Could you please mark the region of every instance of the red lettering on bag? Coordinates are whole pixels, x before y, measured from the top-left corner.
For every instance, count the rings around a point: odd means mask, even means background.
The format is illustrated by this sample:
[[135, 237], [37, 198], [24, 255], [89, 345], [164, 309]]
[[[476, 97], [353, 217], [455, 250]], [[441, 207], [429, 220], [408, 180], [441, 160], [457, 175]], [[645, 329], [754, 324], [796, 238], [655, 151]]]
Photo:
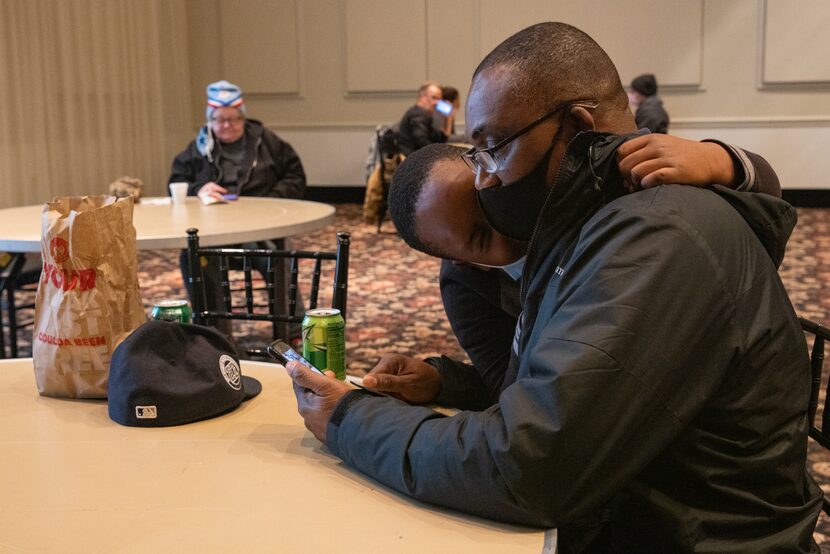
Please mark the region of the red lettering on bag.
[[95, 269], [90, 268], [86, 269], [82, 269], [80, 272], [80, 290], [83, 291], [94, 289], [96, 285], [96, 276], [97, 274]]
[[78, 282], [78, 272], [74, 270], [70, 272], [64, 271], [63, 273], [64, 277], [64, 281], [63, 290], [67, 291], [75, 287]]
[[54, 267], [51, 276], [51, 281], [57, 288], [62, 289], [64, 280], [63, 273], [59, 271]]
[[82, 292], [96, 288], [96, 281], [97, 273], [94, 268], [86, 268], [79, 270], [73, 270], [69, 271], [61, 269], [50, 263], [45, 261], [41, 279], [42, 283], [47, 284], [50, 282], [57, 288], [65, 292], [77, 288]]
[[37, 332], [36, 338], [38, 341], [43, 343], [58, 346], [89, 346], [93, 347], [106, 345], [106, 336], [102, 336], [71, 338], [64, 338], [58, 337], [41, 332]]
[[55, 262], [60, 263], [66, 261], [69, 257], [69, 247], [68, 243], [65, 239], [58, 237], [54, 237], [50, 242], [50, 253]]

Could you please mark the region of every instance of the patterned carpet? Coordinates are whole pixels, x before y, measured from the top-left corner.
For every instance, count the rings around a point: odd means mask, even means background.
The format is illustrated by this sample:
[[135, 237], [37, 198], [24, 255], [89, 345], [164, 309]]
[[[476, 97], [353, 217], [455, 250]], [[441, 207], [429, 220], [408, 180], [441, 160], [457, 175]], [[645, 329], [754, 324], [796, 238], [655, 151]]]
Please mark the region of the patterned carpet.
[[[439, 261], [408, 249], [398, 237], [388, 221], [379, 235], [375, 227], [360, 223], [361, 205], [338, 205], [336, 223], [318, 232], [292, 240], [295, 248], [332, 250], [335, 245], [335, 232], [344, 230], [352, 233], [348, 302], [347, 357], [349, 374], [361, 375], [372, 367], [383, 353], [394, 352], [420, 357], [442, 354], [461, 359], [466, 357], [455, 340], [444, 315], [437, 284]], [[815, 321], [830, 322], [830, 296], [821, 294], [830, 281], [830, 212], [826, 209], [799, 209], [799, 223], [791, 239], [780, 273], [798, 313]], [[140, 283], [148, 314], [154, 301], [185, 298], [178, 263], [178, 251], [167, 250], [139, 253]], [[235, 322], [234, 334], [242, 348], [259, 345], [270, 337], [267, 325]], [[825, 490], [830, 491], [830, 455], [826, 455], [810, 442], [810, 469]], [[830, 552], [830, 520], [822, 517], [815, 536], [823, 551]], [[26, 337], [21, 347], [21, 356], [31, 356], [30, 337]]]

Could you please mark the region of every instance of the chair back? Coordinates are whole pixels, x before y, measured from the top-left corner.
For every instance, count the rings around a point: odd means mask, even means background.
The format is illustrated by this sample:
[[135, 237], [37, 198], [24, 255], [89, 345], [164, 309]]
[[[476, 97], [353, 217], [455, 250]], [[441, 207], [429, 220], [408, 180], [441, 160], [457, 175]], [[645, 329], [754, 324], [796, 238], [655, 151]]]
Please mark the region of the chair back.
[[[821, 393], [823, 376], [824, 354], [825, 342], [830, 340], [830, 329], [820, 324], [801, 317], [799, 320], [804, 331], [813, 337], [813, 342], [810, 352], [810, 361], [812, 378], [811, 391], [808, 407], [809, 436], [826, 450], [830, 452], [830, 411], [828, 411], [826, 402], [827, 396], [830, 391], [830, 378], [824, 387], [823, 400]], [[826, 515], [830, 515], [830, 500], [825, 493], [822, 508]], [[820, 403], [822, 408], [820, 423], [817, 425], [815, 420]]]
[[[42, 261], [40, 255], [0, 252], [0, 359], [7, 357], [3, 328], [8, 326], [8, 332], [11, 358], [18, 358], [18, 330], [31, 326], [35, 320], [33, 314], [35, 305], [33, 300], [41, 274]], [[30, 300], [22, 305], [18, 304], [16, 295], [22, 291], [27, 293]], [[19, 319], [18, 312], [26, 309], [29, 313], [29, 318]]]
[[[272, 322], [272, 338], [289, 338], [277, 336], [279, 324], [301, 322], [305, 314], [298, 306], [300, 290], [307, 299], [309, 309], [317, 309], [321, 282], [324, 276], [330, 276], [332, 284], [331, 295], [331, 307], [338, 309], [345, 320], [347, 316], [348, 269], [349, 259], [350, 233], [338, 231], [336, 251], [277, 250], [228, 248], [201, 248], [199, 244], [198, 229], [187, 229], [189, 274], [193, 303], [193, 320], [195, 324], [209, 325], [218, 319], [260, 321]], [[222, 293], [215, 310], [208, 310], [205, 271], [217, 271]], [[267, 274], [262, 285], [257, 285], [254, 279], [253, 270], [257, 259], [266, 263]], [[288, 289], [287, 303], [278, 301], [277, 294]], [[242, 278], [233, 277], [230, 271], [234, 268], [241, 268]], [[217, 258], [218, 264], [202, 263], [202, 259]], [[287, 288], [285, 264], [289, 264]], [[277, 310], [280, 304], [287, 306], [285, 311]]]

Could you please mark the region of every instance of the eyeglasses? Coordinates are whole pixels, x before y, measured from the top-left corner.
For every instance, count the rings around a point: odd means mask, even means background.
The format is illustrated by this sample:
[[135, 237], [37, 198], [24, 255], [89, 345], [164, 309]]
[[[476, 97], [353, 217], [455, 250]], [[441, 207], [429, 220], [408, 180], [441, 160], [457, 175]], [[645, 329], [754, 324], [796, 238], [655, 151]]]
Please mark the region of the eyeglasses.
[[211, 118], [211, 122], [216, 125], [221, 127], [226, 124], [233, 126], [237, 125], [244, 120], [244, 117], [238, 116], [223, 118]]
[[518, 131], [512, 134], [495, 145], [489, 148], [479, 149], [472, 147], [462, 155], [463, 159], [473, 172], [478, 173], [481, 169], [488, 173], [493, 173], [499, 170], [500, 164], [495, 155], [496, 152], [548, 119], [565, 108], [576, 106], [592, 109], [598, 106], [600, 102], [593, 100], [578, 100], [560, 104], [552, 110], [543, 115]]

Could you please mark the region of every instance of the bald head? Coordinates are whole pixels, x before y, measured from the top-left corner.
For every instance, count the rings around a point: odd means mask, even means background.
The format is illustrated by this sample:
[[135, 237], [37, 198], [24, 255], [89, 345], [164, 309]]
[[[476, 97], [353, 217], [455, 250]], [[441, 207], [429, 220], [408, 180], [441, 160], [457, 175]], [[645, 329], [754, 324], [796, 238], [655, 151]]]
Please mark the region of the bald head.
[[561, 103], [579, 99], [593, 99], [601, 101], [598, 113], [628, 111], [628, 99], [615, 66], [604, 50], [586, 33], [568, 24], [555, 22], [538, 23], [519, 32], [505, 40], [486, 56], [476, 69], [473, 78], [473, 84], [481, 73], [498, 66], [504, 66], [509, 69], [512, 81], [509, 87], [525, 92], [521, 96], [527, 103], [528, 107], [542, 113]]

